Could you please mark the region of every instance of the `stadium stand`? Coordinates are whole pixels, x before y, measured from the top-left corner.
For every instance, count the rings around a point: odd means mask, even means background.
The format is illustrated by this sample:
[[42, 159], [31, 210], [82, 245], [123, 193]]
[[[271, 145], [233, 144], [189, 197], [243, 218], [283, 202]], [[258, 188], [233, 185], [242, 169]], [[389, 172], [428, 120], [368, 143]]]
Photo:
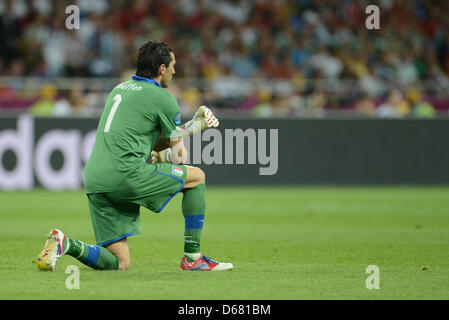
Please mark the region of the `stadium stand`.
[[76, 116], [95, 115], [102, 111], [106, 93], [115, 85], [133, 74], [136, 49], [148, 39], [162, 39], [172, 46], [176, 55], [176, 82], [169, 90], [178, 99], [182, 112], [189, 115], [200, 104], [212, 105], [222, 114], [262, 117], [326, 117], [345, 115], [368, 117], [432, 117], [449, 115], [449, 2], [424, 0], [388, 0], [370, 1], [379, 6], [381, 15], [380, 30], [366, 30], [365, 25], [367, 1], [337, 0], [182, 0], [174, 1], [152, 0], [77, 0], [70, 1], [80, 8], [81, 26], [80, 30], [69, 30], [65, 27], [67, 2], [54, 0], [6, 0], [0, 2], [0, 57], [0, 112], [17, 111], [41, 115]]

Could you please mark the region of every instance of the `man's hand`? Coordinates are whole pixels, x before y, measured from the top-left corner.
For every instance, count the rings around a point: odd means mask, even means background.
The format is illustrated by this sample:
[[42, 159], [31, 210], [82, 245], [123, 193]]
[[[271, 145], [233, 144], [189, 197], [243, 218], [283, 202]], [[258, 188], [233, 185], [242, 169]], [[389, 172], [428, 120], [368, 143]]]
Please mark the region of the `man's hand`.
[[178, 139], [170, 139], [170, 148], [165, 149], [159, 152], [154, 150], [151, 153], [151, 159], [152, 163], [165, 163], [182, 164], [186, 163], [188, 157], [187, 150], [184, 145], [182, 137]]
[[171, 149], [169, 148], [166, 149], [159, 152], [157, 151], [152, 151], [151, 154], [151, 162], [154, 163], [172, 163], [171, 156]]
[[218, 119], [214, 115], [210, 109], [202, 105], [194, 115], [192, 119], [185, 124], [185, 128], [189, 133], [190, 136], [197, 132], [210, 128], [214, 127], [218, 127], [219, 123]]

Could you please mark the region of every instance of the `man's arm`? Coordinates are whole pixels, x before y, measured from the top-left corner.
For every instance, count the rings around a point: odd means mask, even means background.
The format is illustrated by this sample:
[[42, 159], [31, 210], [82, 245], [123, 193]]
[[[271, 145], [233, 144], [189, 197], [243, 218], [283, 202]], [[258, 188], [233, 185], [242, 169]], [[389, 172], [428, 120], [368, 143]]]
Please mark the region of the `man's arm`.
[[184, 145], [184, 138], [171, 139], [169, 140], [165, 138], [169, 145], [169, 147], [161, 151], [157, 151], [153, 150], [151, 153], [151, 159], [152, 163], [164, 163], [183, 164], [186, 162], [188, 157], [187, 150]]
[[[153, 149], [154, 151], [159, 152], [168, 148], [171, 148], [170, 144], [170, 140], [168, 139], [161, 133], [156, 144]], [[190, 132], [185, 129], [185, 124], [181, 125], [183, 126], [177, 127], [181, 129], [182, 136], [184, 139], [187, 138], [190, 134]]]
[[153, 148], [153, 151], [159, 152], [164, 150], [170, 147], [169, 142], [169, 140], [162, 135], [164, 134], [161, 133], [158, 139], [158, 140]]
[[[197, 132], [213, 127], [218, 127], [219, 123], [218, 119], [215, 117], [210, 109], [204, 106], [201, 106], [190, 121], [186, 122], [183, 126], [177, 127], [180, 131], [182, 136], [181, 140], [190, 136]], [[180, 141], [174, 143], [161, 134], [159, 137], [157, 142], [153, 149], [152, 154], [152, 162], [172, 162], [168, 159], [170, 159], [172, 146], [176, 146]], [[183, 160], [185, 154], [185, 159], [187, 159], [187, 151], [183, 152], [179, 144], [177, 148], [178, 153], [180, 153], [180, 158], [176, 158], [179, 160]], [[183, 142], [182, 143], [182, 147], [185, 149]]]
[[179, 138], [177, 139], [170, 139], [170, 146], [169, 150], [171, 150], [171, 163], [180, 164], [184, 164], [187, 160], [188, 157], [187, 150], [185, 147], [183, 138]]

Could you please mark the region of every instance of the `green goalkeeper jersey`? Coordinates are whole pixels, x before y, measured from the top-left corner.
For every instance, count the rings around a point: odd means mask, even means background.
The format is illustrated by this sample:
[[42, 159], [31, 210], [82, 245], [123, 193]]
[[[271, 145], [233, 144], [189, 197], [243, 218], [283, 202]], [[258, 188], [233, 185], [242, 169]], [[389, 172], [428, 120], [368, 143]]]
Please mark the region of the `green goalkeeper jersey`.
[[141, 181], [141, 170], [151, 170], [146, 162], [161, 133], [167, 138], [182, 137], [177, 128], [181, 123], [179, 107], [174, 97], [161, 88], [159, 83], [151, 79], [134, 76], [132, 80], [117, 85], [108, 96], [105, 107], [98, 126], [95, 143], [92, 152], [85, 169], [85, 181], [86, 193], [110, 192], [131, 189]]

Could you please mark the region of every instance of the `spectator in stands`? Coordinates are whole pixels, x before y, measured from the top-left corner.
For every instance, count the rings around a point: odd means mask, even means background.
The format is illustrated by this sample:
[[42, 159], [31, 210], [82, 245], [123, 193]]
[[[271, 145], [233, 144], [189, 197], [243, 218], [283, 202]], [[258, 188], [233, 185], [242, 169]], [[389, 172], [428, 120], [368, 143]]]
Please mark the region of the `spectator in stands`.
[[436, 115], [436, 111], [434, 107], [431, 103], [425, 101], [421, 101], [414, 106], [413, 111], [413, 115], [418, 118], [434, 118]]
[[11, 0], [6, 0], [3, 5], [3, 12], [0, 16], [0, 55], [4, 66], [8, 66], [10, 62], [20, 56], [19, 45], [21, 32], [20, 25], [20, 17], [18, 13], [14, 10], [14, 2]]
[[61, 98], [55, 103], [53, 111], [53, 115], [58, 116], [84, 116], [89, 115], [89, 110], [87, 109], [85, 100], [81, 90], [79, 89], [71, 89], [64, 92]]
[[259, 104], [255, 105], [252, 111], [253, 116], [263, 118], [269, 118], [273, 116], [273, 108], [272, 104], [274, 99], [272, 98], [275, 98], [270, 90], [261, 90], [259, 93]]
[[32, 115], [39, 116], [51, 116], [53, 113], [53, 108], [55, 104], [55, 100], [57, 95], [57, 89], [55, 85], [50, 83], [43, 86], [40, 91], [40, 97], [38, 101], [31, 105], [29, 110]]
[[400, 118], [405, 116], [409, 114], [410, 110], [410, 106], [408, 102], [404, 99], [404, 95], [400, 90], [396, 89], [392, 89], [388, 94], [385, 102], [380, 105], [377, 109], [377, 115], [382, 118]]
[[[296, 81], [291, 81], [292, 89], [286, 100], [315, 101], [328, 100], [331, 93], [334, 108], [346, 105], [349, 96], [353, 106], [361, 92], [378, 99], [384, 96], [387, 87], [407, 89], [420, 79], [433, 81], [424, 90], [424, 95], [449, 92], [449, 20], [445, 14], [449, 9], [449, 1], [415, 0], [379, 1], [383, 18], [380, 30], [370, 31], [363, 28], [366, 2], [361, 0], [347, 1], [297, 0], [278, 1], [268, 0], [249, 1], [241, 0], [178, 0], [174, 1], [156, 0], [73, 0], [81, 9], [81, 30], [67, 30], [64, 24], [66, 17], [64, 0], [2, 0], [0, 4], [0, 62], [1, 76], [9, 76], [13, 61], [21, 60], [21, 76], [50, 77], [118, 77], [126, 70], [134, 70], [134, 51], [147, 38], [159, 38], [173, 44], [177, 53], [177, 80], [204, 77], [208, 80], [200, 90], [201, 97], [207, 92], [207, 100], [223, 106], [239, 108], [238, 101], [245, 102], [250, 95], [259, 96], [257, 91], [279, 78], [293, 80], [299, 74], [304, 85], [298, 87]], [[387, 103], [379, 112], [383, 115], [393, 115], [397, 112]], [[327, 87], [312, 90], [320, 80], [326, 81]], [[286, 96], [275, 87], [272, 93], [276, 96]], [[399, 117], [408, 114], [407, 107], [402, 107]], [[343, 87], [346, 81], [356, 81], [354, 85]], [[196, 87], [196, 83], [189, 87], [181, 88], [187, 90]], [[315, 110], [325, 110], [326, 104]], [[252, 88], [252, 84], [258, 84], [260, 88]]]
[[373, 97], [368, 94], [364, 94], [361, 98], [356, 101], [355, 106], [356, 113], [362, 116], [375, 117], [376, 115], [376, 106], [372, 98]]
[[412, 110], [412, 115], [419, 118], [432, 118], [436, 116], [436, 111], [434, 107], [431, 103], [424, 100], [422, 96], [422, 93], [416, 88], [411, 88], [407, 93], [407, 98], [410, 103]]

